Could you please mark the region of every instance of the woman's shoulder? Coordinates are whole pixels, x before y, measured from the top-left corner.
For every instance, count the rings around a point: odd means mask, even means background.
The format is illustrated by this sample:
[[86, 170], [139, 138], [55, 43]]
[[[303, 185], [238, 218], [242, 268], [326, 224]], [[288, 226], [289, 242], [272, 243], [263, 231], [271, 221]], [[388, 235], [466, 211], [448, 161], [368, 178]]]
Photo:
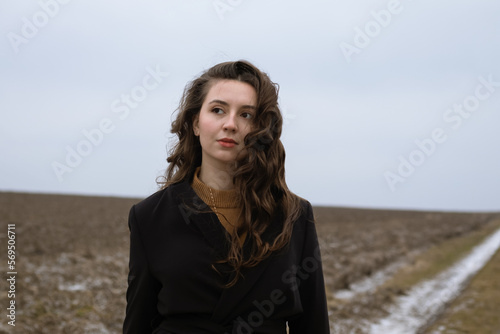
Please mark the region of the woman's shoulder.
[[309, 211], [307, 210], [312, 210], [312, 206], [310, 202], [306, 199], [303, 198], [299, 196], [297, 196], [302, 210]]
[[294, 229], [296, 230], [295, 234], [304, 235], [305, 232], [311, 229], [315, 229], [315, 219], [312, 206], [310, 202], [304, 198], [298, 197], [299, 201], [298, 203], [299, 207], [299, 212], [298, 217], [295, 221], [294, 225]]
[[299, 218], [299, 220], [305, 221], [314, 222], [313, 210], [312, 207], [311, 203], [307, 200], [299, 196], [295, 195], [296, 196], [297, 196], [300, 213]]
[[181, 182], [179, 183], [173, 184], [166, 187], [157, 191], [146, 198], [135, 204], [133, 207], [135, 211], [136, 215], [140, 216], [149, 215], [154, 213], [160, 210], [167, 210], [174, 207], [177, 207], [180, 200], [184, 195], [189, 193], [190, 187], [187, 182]]

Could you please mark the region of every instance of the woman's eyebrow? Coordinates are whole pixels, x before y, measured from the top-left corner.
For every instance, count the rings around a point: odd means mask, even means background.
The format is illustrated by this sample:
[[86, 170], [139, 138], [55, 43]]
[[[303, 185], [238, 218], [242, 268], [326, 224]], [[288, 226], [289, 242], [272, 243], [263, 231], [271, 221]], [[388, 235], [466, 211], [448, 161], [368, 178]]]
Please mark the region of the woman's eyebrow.
[[222, 100], [215, 99], [211, 101], [210, 100], [209, 104], [221, 104], [226, 106], [230, 105], [228, 103]]
[[[210, 100], [209, 104], [220, 104], [225, 106], [229, 106], [229, 105], [226, 101], [215, 99], [211, 101]], [[240, 108], [251, 109], [256, 110], [257, 108], [255, 106], [249, 105], [244, 105]]]

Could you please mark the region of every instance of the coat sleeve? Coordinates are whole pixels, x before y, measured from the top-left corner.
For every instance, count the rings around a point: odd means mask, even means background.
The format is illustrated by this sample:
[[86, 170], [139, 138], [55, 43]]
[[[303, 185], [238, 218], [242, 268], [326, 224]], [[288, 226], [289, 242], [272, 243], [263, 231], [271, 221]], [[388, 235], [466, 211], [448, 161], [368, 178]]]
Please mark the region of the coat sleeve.
[[152, 325], [153, 321], [159, 317], [157, 306], [157, 298], [160, 287], [158, 282], [151, 274], [149, 270], [148, 262], [144, 247], [144, 241], [141, 236], [139, 227], [135, 213], [135, 205], [130, 210], [128, 226], [130, 231], [130, 252], [128, 282], [128, 287], [126, 295], [127, 306], [123, 329], [123, 334], [151, 333], [153, 330]]
[[303, 312], [301, 316], [288, 322], [290, 334], [301, 334], [305, 333], [324, 334], [329, 334], [330, 332], [327, 303], [320, 251], [311, 205], [307, 203], [305, 228], [304, 229], [304, 246], [298, 276], [300, 279], [299, 291]]

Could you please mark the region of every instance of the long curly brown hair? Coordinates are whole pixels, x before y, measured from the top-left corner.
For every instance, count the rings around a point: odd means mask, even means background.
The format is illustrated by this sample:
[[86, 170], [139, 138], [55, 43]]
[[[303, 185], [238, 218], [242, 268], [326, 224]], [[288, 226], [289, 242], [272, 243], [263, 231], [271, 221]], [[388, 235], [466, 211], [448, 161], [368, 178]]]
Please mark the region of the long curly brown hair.
[[[271, 81], [267, 75], [246, 60], [220, 63], [207, 70], [186, 86], [178, 110], [178, 114], [172, 125], [171, 132], [177, 135], [178, 141], [171, 151], [167, 160], [169, 164], [163, 182], [159, 182], [163, 189], [172, 184], [192, 179], [197, 167], [201, 165], [202, 153], [199, 138], [193, 133], [193, 119], [200, 111], [206, 95], [214, 83], [220, 80], [236, 80], [250, 84], [257, 92], [257, 107], [252, 130], [244, 139], [246, 153], [230, 167], [242, 210], [243, 224], [230, 234], [230, 245], [226, 260], [222, 260], [230, 265], [235, 272], [234, 278], [227, 286], [233, 286], [241, 275], [241, 269], [255, 266], [275, 252], [286, 247], [290, 240], [294, 222], [300, 214], [300, 198], [292, 193], [288, 188], [285, 179], [285, 150], [280, 139], [283, 121], [278, 102], [279, 86]], [[270, 242], [263, 240], [262, 235], [271, 224], [278, 224], [282, 231]], [[245, 232], [252, 240], [252, 247], [249, 255], [244, 255], [238, 236]]]

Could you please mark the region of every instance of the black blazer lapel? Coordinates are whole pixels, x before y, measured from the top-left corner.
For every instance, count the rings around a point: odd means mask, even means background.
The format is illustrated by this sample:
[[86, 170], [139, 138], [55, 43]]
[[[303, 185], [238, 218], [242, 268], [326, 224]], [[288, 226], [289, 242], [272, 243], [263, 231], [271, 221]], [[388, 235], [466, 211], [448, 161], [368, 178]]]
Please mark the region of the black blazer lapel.
[[[227, 232], [219, 221], [217, 216], [206, 203], [202, 201], [187, 181], [179, 183], [176, 190], [179, 210], [184, 219], [185, 223], [194, 229], [201, 232], [214, 251], [214, 260], [221, 260], [226, 258], [229, 250], [228, 238], [226, 236]], [[227, 272], [231, 270], [228, 265], [213, 263], [219, 272]]]
[[[224, 290], [218, 303], [211, 318], [218, 322], [227, 322], [232, 320], [234, 308], [252, 289], [262, 275], [273, 261], [274, 255], [273, 254], [254, 267], [242, 269], [243, 278], [241, 276], [233, 287], [224, 289]], [[261, 238], [265, 241], [272, 243], [278, 234], [281, 233], [283, 227], [281, 216], [279, 216], [272, 221], [275, 223], [270, 225], [263, 234]], [[252, 238], [247, 237], [243, 247], [244, 247], [244, 252], [248, 255], [252, 246]], [[235, 275], [233, 273], [230, 278], [233, 279]]]
[[[201, 200], [187, 181], [175, 185], [177, 186], [175, 190], [178, 201], [178, 206], [184, 219], [185, 223], [194, 229], [201, 231], [214, 250], [214, 260], [222, 260], [226, 258], [229, 250], [229, 242], [227, 236], [227, 232], [219, 221], [217, 216], [206, 203]], [[243, 277], [240, 277], [235, 285], [230, 288], [223, 288], [220, 298], [213, 312], [212, 319], [218, 323], [222, 323], [231, 321], [232, 313], [236, 304], [249, 293], [272, 261], [273, 256], [270, 256], [256, 266], [251, 268], [246, 268], [242, 270]], [[282, 230], [282, 217], [278, 215], [262, 235], [262, 240], [272, 243], [275, 238]], [[225, 263], [214, 263], [215, 268], [222, 274], [228, 275], [226, 283], [231, 282], [235, 275], [230, 266]], [[243, 247], [245, 255], [248, 256], [252, 246], [252, 239], [248, 236]]]

